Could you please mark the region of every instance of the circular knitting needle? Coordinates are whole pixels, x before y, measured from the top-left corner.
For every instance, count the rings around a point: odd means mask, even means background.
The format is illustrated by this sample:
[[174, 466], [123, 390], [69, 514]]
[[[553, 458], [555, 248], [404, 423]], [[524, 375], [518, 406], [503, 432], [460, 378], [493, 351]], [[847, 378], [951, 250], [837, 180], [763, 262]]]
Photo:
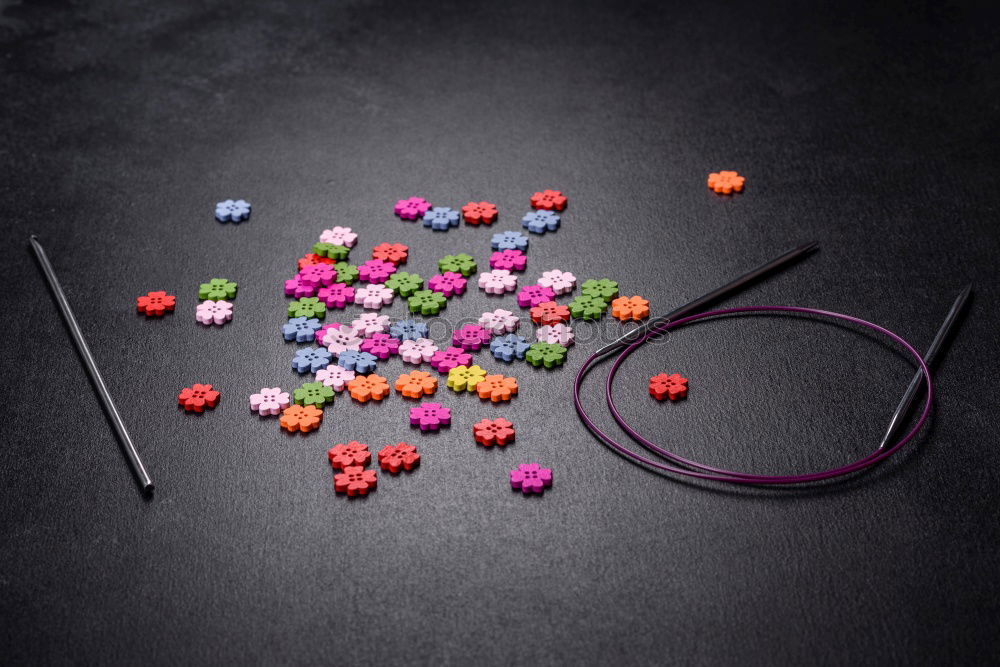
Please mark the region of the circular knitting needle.
[[646, 333], [671, 320], [678, 319], [701, 308], [706, 305], [743, 287], [769, 273], [785, 266], [818, 248], [818, 243], [810, 242], [797, 247], [746, 273], [726, 284], [684, 305], [665, 315], [653, 319], [629, 332], [598, 350], [594, 355], [598, 357], [627, 346], [643, 337]]
[[99, 398], [122, 444], [130, 464], [143, 492], [149, 494], [154, 488], [153, 483], [142, 461], [106, 386], [52, 266], [43, 248], [35, 235], [30, 235], [30, 242], [63, 316], [70, 330], [71, 336], [84, 362], [85, 367], [92, 381]]
[[[926, 365], [931, 368], [935, 358], [942, 348], [955, 324], [971, 293], [972, 287], [970, 282], [959, 294], [950, 309], [923, 358]], [[910, 383], [890, 421], [888, 428], [878, 448], [881, 451], [892, 439], [906, 417], [919, 390], [923, 383], [923, 374], [919, 368]]]

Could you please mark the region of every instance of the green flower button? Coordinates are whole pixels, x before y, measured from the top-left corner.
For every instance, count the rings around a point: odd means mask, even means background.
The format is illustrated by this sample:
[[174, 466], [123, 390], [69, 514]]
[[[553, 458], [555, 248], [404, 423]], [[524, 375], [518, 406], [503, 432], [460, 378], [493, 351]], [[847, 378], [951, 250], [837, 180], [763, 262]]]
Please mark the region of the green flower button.
[[474, 259], [470, 255], [463, 253], [452, 255], [448, 255], [439, 260], [438, 267], [441, 272], [455, 272], [467, 277], [471, 274], [477, 272], [477, 265]]
[[313, 252], [317, 255], [339, 261], [346, 260], [349, 254], [349, 248], [345, 246], [322, 242], [319, 242], [313, 245]]
[[416, 291], [424, 289], [424, 280], [418, 275], [405, 272], [398, 272], [391, 275], [384, 284], [402, 297], [406, 298], [412, 296]]
[[313, 405], [322, 409], [325, 404], [334, 402], [334, 389], [320, 382], [313, 382], [311, 383], [305, 383], [298, 388], [294, 390], [294, 400], [296, 404], [303, 405]]
[[567, 354], [567, 348], [557, 344], [541, 342], [536, 342], [530, 346], [525, 355], [525, 360], [529, 363], [536, 367], [544, 365], [547, 369], [562, 365], [565, 361]]
[[237, 284], [226, 279], [216, 278], [199, 285], [199, 299], [221, 300], [234, 298], [237, 292]]
[[408, 300], [408, 306], [410, 311], [414, 313], [418, 312], [423, 315], [437, 315], [442, 308], [446, 305], [447, 299], [443, 294], [429, 290], [419, 290], [411, 295]]
[[327, 305], [320, 301], [318, 297], [304, 297], [290, 303], [288, 307], [288, 317], [300, 317], [324, 319]]

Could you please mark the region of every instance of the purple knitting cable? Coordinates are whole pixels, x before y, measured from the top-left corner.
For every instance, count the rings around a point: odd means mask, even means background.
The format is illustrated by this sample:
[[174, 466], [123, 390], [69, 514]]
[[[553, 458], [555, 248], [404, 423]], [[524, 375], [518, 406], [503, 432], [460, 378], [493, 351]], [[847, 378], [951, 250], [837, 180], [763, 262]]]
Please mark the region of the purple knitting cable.
[[[831, 479], [868, 468], [887, 458], [914, 438], [926, 421], [932, 404], [932, 385], [930, 373], [920, 354], [901, 337], [877, 325], [851, 316], [818, 309], [780, 306], [759, 306], [718, 310], [686, 317], [673, 321], [668, 321], [654, 328], [626, 348], [616, 359], [606, 381], [605, 395], [612, 417], [628, 434], [648, 449], [685, 468], [664, 464], [641, 455], [615, 441], [596, 426], [583, 409], [579, 396], [583, 378], [599, 355], [595, 354], [586, 360], [577, 375], [574, 385], [574, 404], [584, 424], [606, 444], [625, 456], [659, 470], [701, 479], [742, 484], [793, 484]], [[611, 393], [613, 380], [619, 368], [626, 358], [653, 335], [706, 318], [741, 313], [759, 313], [763, 312], [794, 312], [835, 318], [861, 325], [884, 334], [904, 347], [916, 360], [927, 383], [927, 395], [924, 408], [915, 426], [892, 447], [878, 450], [855, 462], [841, 467], [808, 474], [780, 476], [756, 475], [717, 468], [686, 459], [670, 452], [645, 438], [628, 425], [620, 415]]]

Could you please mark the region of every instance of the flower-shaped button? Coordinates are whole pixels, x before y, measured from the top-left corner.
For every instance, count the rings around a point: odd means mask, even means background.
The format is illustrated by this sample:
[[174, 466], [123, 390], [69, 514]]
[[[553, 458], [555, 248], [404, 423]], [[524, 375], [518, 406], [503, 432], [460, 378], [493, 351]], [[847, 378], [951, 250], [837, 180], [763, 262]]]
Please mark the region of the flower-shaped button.
[[418, 465], [420, 460], [420, 455], [416, 452], [416, 447], [405, 442], [401, 442], [395, 445], [387, 445], [378, 452], [378, 461], [382, 470], [388, 471], [392, 474], [397, 474], [402, 470], [410, 471]]
[[536, 284], [523, 287], [517, 295], [517, 302], [520, 307], [534, 307], [542, 303], [552, 301], [555, 295], [551, 288], [541, 286]]
[[447, 297], [443, 294], [427, 289], [429, 290], [420, 290], [414, 293], [408, 298], [407, 303], [410, 312], [417, 313], [424, 315], [437, 315], [447, 302]]
[[410, 408], [409, 414], [411, 426], [417, 426], [423, 431], [436, 431], [442, 426], [450, 425], [451, 417], [450, 409], [445, 407], [438, 403], [421, 403], [420, 405]]
[[503, 269], [495, 269], [491, 271], [482, 273], [479, 277], [477, 285], [487, 293], [501, 295], [507, 292], [511, 292], [515, 290], [517, 285], [517, 276], [512, 275], [510, 271]]
[[372, 257], [373, 259], [385, 261], [397, 265], [407, 262], [408, 246], [400, 243], [381, 243], [373, 248]]
[[372, 373], [366, 376], [358, 376], [347, 383], [347, 389], [352, 398], [360, 402], [364, 403], [370, 400], [380, 401], [390, 393], [390, 389], [386, 378]]
[[485, 418], [473, 425], [473, 432], [476, 442], [487, 447], [495, 445], [499, 446], [503, 446], [512, 442], [515, 440], [515, 430], [511, 422], [503, 418], [499, 418], [491, 420]]
[[329, 352], [338, 356], [348, 350], [360, 351], [360, 344], [364, 341], [351, 326], [344, 326], [336, 330], [328, 330], [322, 341], [326, 346]]
[[335, 261], [343, 261], [347, 259], [349, 255], [350, 249], [345, 246], [335, 244], [320, 242], [313, 244], [313, 253], [321, 257], [325, 257]]
[[193, 384], [192, 387], [186, 387], [178, 394], [178, 402], [186, 411], [203, 412], [206, 407], [215, 408], [221, 393], [213, 389], [211, 384]]
[[319, 263], [308, 265], [302, 268], [297, 276], [298, 281], [306, 285], [311, 285], [318, 289], [318, 288], [332, 284], [335, 280], [336, 276], [336, 271], [333, 264]]
[[349, 370], [355, 371], [358, 374], [367, 374], [375, 371], [377, 364], [377, 358], [372, 354], [365, 352], [353, 350], [345, 350], [338, 355], [338, 365]]
[[522, 227], [526, 228], [529, 232], [537, 234], [543, 234], [547, 231], [554, 231], [559, 228], [561, 219], [559, 215], [547, 210], [538, 210], [527, 213], [522, 219]]
[[318, 319], [302, 317], [292, 318], [282, 327], [282, 334], [285, 341], [294, 341], [300, 343], [311, 342], [315, 339], [316, 333], [322, 326]]
[[619, 287], [617, 282], [609, 279], [591, 279], [584, 282], [581, 287], [581, 294], [588, 296], [598, 297], [606, 301], [610, 301], [618, 295], [619, 291]]
[[215, 213], [216, 219], [221, 222], [229, 222], [238, 223], [248, 219], [251, 212], [251, 204], [241, 199], [237, 200], [227, 199], [216, 204]]
[[362, 313], [359, 317], [352, 321], [351, 326], [357, 334], [366, 337], [370, 336], [377, 333], [385, 333], [389, 328], [390, 320], [389, 316], [372, 313]]
[[408, 373], [401, 374], [397, 379], [395, 385], [396, 390], [404, 396], [411, 398], [420, 398], [426, 395], [431, 395], [436, 391], [438, 383], [437, 378], [424, 371], [415, 370]]
[[297, 264], [299, 272], [307, 266], [318, 264], [326, 264], [330, 265], [334, 264], [334, 260], [317, 255], [314, 253], [309, 253], [298, 259]]
[[599, 320], [607, 309], [607, 302], [602, 298], [598, 296], [592, 296], [581, 294], [573, 299], [568, 306], [571, 315], [575, 318], [587, 320]]
[[336, 392], [340, 392], [344, 390], [347, 383], [356, 377], [355, 373], [338, 365], [331, 365], [316, 372], [316, 380], [331, 388]]
[[519, 325], [519, 318], [510, 311], [503, 309], [497, 309], [490, 312], [485, 312], [479, 317], [478, 324], [489, 331], [494, 335], [498, 335], [515, 331]]
[[331, 308], [344, 309], [347, 304], [356, 302], [357, 297], [357, 293], [354, 288], [342, 283], [334, 283], [326, 287], [320, 288], [318, 292], [317, 297], [326, 307]]
[[494, 234], [491, 239], [491, 245], [494, 250], [515, 249], [524, 251], [528, 248], [529, 239], [521, 233], [516, 231], [508, 231]]
[[176, 299], [174, 295], [167, 295], [165, 291], [152, 291], [143, 296], [137, 297], [137, 306], [138, 312], [143, 313], [148, 317], [153, 316], [162, 316], [165, 312], [174, 310]]
[[448, 372], [447, 386], [457, 392], [466, 391], [470, 392], [474, 391], [478, 383], [482, 381], [486, 376], [486, 371], [477, 365], [466, 366], [461, 365], [453, 368]]
[[568, 347], [574, 343], [574, 334], [572, 328], [563, 323], [559, 322], [551, 325], [546, 325], [538, 328], [536, 331], [537, 341], [542, 342], [556, 344]]
[[481, 399], [489, 399], [493, 402], [509, 401], [512, 396], [517, 394], [518, 386], [516, 379], [512, 377], [506, 377], [499, 374], [488, 375], [479, 382], [476, 386], [476, 391]]
[[412, 221], [424, 215], [431, 207], [430, 203], [426, 199], [419, 197], [409, 197], [411, 198], [398, 200], [394, 208], [394, 213], [402, 219]]
[[350, 466], [366, 466], [371, 460], [371, 453], [367, 445], [353, 440], [346, 443], [338, 443], [328, 450], [328, 459], [331, 465], [334, 469], [341, 470]]
[[464, 293], [468, 281], [458, 272], [445, 271], [444, 273], [433, 276], [428, 282], [428, 286], [430, 290], [440, 293], [447, 297]]
[[385, 282], [389, 276], [396, 272], [396, 265], [381, 260], [373, 259], [367, 261], [358, 267], [359, 279], [364, 282], [375, 283], [380, 284]]
[[343, 246], [349, 248], [353, 247], [357, 241], [358, 235], [349, 227], [335, 226], [330, 229], [323, 230], [319, 238], [319, 242]]
[[385, 333], [376, 333], [363, 340], [360, 346], [361, 351], [370, 353], [380, 359], [386, 359], [391, 355], [397, 353], [400, 345], [400, 341]]
[[613, 300], [611, 304], [613, 316], [621, 321], [636, 320], [640, 320], [649, 316], [650, 312], [647, 300], [639, 296], [626, 297], [622, 296]]
[[524, 337], [514, 334], [509, 334], [494, 339], [490, 344], [490, 351], [496, 359], [511, 362], [515, 359], [523, 359], [530, 346]]
[[390, 305], [394, 298], [394, 291], [383, 285], [375, 284], [369, 284], [368, 286], [357, 289], [355, 297], [355, 302], [368, 309], [380, 309], [385, 305]]
[[377, 475], [375, 470], [367, 470], [359, 466], [348, 466], [340, 473], [334, 475], [334, 488], [337, 493], [346, 493], [348, 497], [364, 496], [377, 487]]
[[327, 344], [322, 341], [326, 336], [326, 332], [332, 329], [338, 332], [343, 325], [339, 322], [328, 322], [316, 330], [316, 342], [324, 346]]
[[431, 366], [440, 373], [446, 373], [457, 366], [462, 366], [471, 364], [472, 360], [472, 355], [457, 347], [449, 347], [444, 350], [439, 350], [433, 354], [430, 361]]
[[571, 315], [568, 307], [557, 303], [553, 301], [546, 301], [530, 309], [530, 316], [535, 323], [544, 324], [551, 324], [568, 321]]
[[542, 277], [536, 282], [541, 286], [551, 288], [556, 295], [560, 295], [568, 293], [574, 289], [577, 280], [574, 274], [558, 270], [543, 271]]
[[403, 340], [398, 351], [400, 356], [406, 363], [417, 364], [430, 361], [439, 350], [432, 340], [425, 338], [420, 338], [415, 340]]
[[492, 253], [489, 262], [491, 268], [496, 269], [501, 269], [513, 271], [523, 271], [526, 267], [526, 262], [527, 258], [521, 250], [511, 249], [504, 249]]
[[324, 339], [327, 332], [331, 330], [341, 330], [342, 324], [338, 322], [330, 322], [320, 327], [316, 332], [315, 337], [315, 341], [325, 346]]
[[477, 265], [473, 257], [465, 253], [460, 253], [452, 255], [447, 255], [438, 261], [438, 267], [440, 272], [452, 272], [459, 273], [466, 277], [477, 271]]
[[474, 351], [478, 350], [484, 345], [489, 343], [492, 335], [490, 331], [478, 325], [470, 324], [460, 328], [453, 333], [452, 344], [465, 350], [470, 350]]
[[354, 283], [359, 277], [360, 272], [358, 268], [346, 262], [336, 262], [333, 266], [335, 273], [334, 282], [350, 285]]
[[536, 342], [530, 346], [525, 355], [525, 360], [529, 363], [536, 367], [544, 365], [547, 369], [562, 365], [565, 361], [567, 353], [567, 349], [561, 345], [542, 342]]
[[304, 297], [289, 303], [287, 311], [288, 317], [302, 317], [324, 319], [326, 311], [326, 305], [317, 297]]
[[668, 375], [664, 373], [660, 373], [650, 379], [649, 386], [649, 391], [652, 396], [661, 401], [667, 398], [673, 401], [687, 397], [688, 387], [688, 379], [683, 377], [679, 374], [675, 373]]
[[528, 464], [520, 464], [517, 469], [510, 471], [510, 479], [511, 487], [516, 490], [521, 490], [523, 494], [542, 494], [544, 489], [552, 485], [552, 470], [547, 468], [542, 468], [538, 463], [532, 463]]
[[293, 393], [294, 402], [299, 405], [312, 405], [322, 408], [325, 404], [334, 402], [334, 389], [321, 382], [303, 383], [299, 388], [295, 389]]
[[318, 288], [316, 284], [310, 283], [303, 280], [300, 276], [296, 275], [295, 277], [285, 281], [284, 286], [285, 295], [297, 298], [315, 296]]
[[475, 202], [470, 202], [462, 207], [462, 215], [467, 224], [477, 225], [481, 223], [487, 225], [491, 224], [497, 219], [498, 213], [497, 209], [495, 205], [487, 201]]
[[530, 201], [533, 208], [537, 209], [554, 210], [561, 211], [565, 209], [567, 202], [567, 198], [558, 190], [552, 190], [548, 189], [533, 193]]
[[330, 364], [333, 356], [327, 349], [307, 347], [297, 351], [291, 362], [292, 368], [300, 374], [304, 374], [310, 372], [314, 373]]
[[217, 301], [207, 300], [196, 306], [196, 320], [200, 323], [207, 326], [214, 324], [221, 326], [232, 319], [233, 305], [227, 301], [221, 300]]
[[458, 226], [460, 217], [459, 212], [447, 207], [433, 207], [423, 215], [422, 221], [424, 226], [430, 228], [435, 231], [448, 231], [449, 228]]
[[216, 300], [231, 299], [235, 297], [237, 292], [237, 283], [221, 278], [215, 278], [207, 282], [199, 285], [199, 298], [202, 299]]
[[417, 291], [423, 289], [424, 285], [423, 279], [417, 274], [402, 272], [397, 272], [388, 278], [384, 284], [388, 288], [394, 291], [402, 297], [408, 297]]
[[304, 433], [309, 432], [317, 428], [322, 420], [323, 411], [315, 406], [311, 405], [302, 406], [298, 405], [292, 405], [283, 411], [280, 420], [281, 427], [291, 432], [300, 431]]
[[426, 338], [428, 335], [428, 326], [422, 322], [418, 322], [412, 319], [408, 319], [394, 322], [390, 327], [389, 332], [391, 336], [402, 341], [409, 340], [415, 340], [421, 338]]
[[250, 405], [250, 410], [258, 412], [260, 416], [277, 415], [290, 405], [290, 397], [288, 392], [284, 392], [278, 387], [260, 389], [258, 393], [253, 394], [249, 397]]
[[735, 171], [722, 171], [710, 173], [707, 181], [708, 187], [718, 194], [731, 194], [734, 192], [742, 192], [745, 182], [745, 178], [741, 176]]

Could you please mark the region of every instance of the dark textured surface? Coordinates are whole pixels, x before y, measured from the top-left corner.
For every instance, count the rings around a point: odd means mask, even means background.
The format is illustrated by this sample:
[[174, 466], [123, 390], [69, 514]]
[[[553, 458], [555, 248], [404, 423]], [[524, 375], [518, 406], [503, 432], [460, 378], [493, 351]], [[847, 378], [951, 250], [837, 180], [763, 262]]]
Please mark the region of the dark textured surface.
[[[937, 3], [845, 11], [840, 4], [737, 7], [718, 3], [537, 6], [533, 3], [291, 3], [1, 2], [3, 283], [4, 452], [0, 460], [0, 653], [7, 662], [288, 662], [820, 664], [985, 662], [995, 657], [1000, 629], [995, 393], [998, 192], [995, 181], [1000, 74], [995, 23], [976, 8]], [[819, 240], [822, 252], [726, 303], [811, 305], [873, 319], [925, 348], [959, 287], [975, 280], [977, 293], [959, 335], [938, 369], [934, 420], [910, 450], [870, 475], [824, 488], [786, 492], [693, 485], [641, 471], [597, 444], [575, 419], [568, 387], [599, 326], [580, 323], [568, 366], [554, 373], [514, 365], [522, 396], [499, 408], [441, 390], [456, 425], [436, 436], [411, 434], [400, 397], [364, 407], [340, 398], [317, 434], [293, 437], [247, 412], [247, 396], [263, 385], [297, 386], [288, 366], [294, 345], [279, 343], [283, 281], [323, 227], [347, 223], [361, 234], [355, 261], [383, 240], [409, 244], [412, 269], [428, 277], [442, 254], [468, 250], [485, 266], [491, 231], [515, 228], [532, 191], [560, 187], [572, 198], [560, 232], [532, 239], [525, 281], [552, 267], [616, 280], [663, 312], [803, 240]], [[827, 324], [771, 317], [694, 325], [629, 360], [617, 389], [627, 417], [691, 457], [758, 471], [809, 470], [862, 456], [876, 441], [912, 371], [907, 361], [874, 338]], [[152, 502], [141, 499], [26, 244], [30, 231], [44, 242], [158, 487]], [[406, 438], [421, 447], [423, 465], [358, 502], [335, 496], [324, 449], [349, 437], [377, 445]], [[488, 197], [502, 210], [498, 225], [435, 234], [390, 216], [393, 201], [413, 193], [448, 206]], [[193, 320], [197, 283], [219, 275], [240, 282], [233, 323], [207, 331]], [[507, 489], [507, 470], [525, 460], [552, 466], [556, 486], [542, 498], [524, 498]], [[519, 427], [517, 443], [497, 452], [473, 445], [469, 424], [487, 415], [508, 415]], [[689, 401], [656, 405], [645, 393], [646, 378], [661, 370], [680, 370], [693, 380]], [[194, 381], [214, 382], [224, 395], [220, 407], [199, 417], [176, 411], [176, 392]], [[134, 297], [152, 288], [178, 294], [178, 312], [158, 322], [135, 316]], [[705, 189], [706, 173], [735, 167], [749, 179], [746, 194], [726, 199]], [[213, 222], [213, 202], [229, 196], [252, 200], [253, 218], [239, 227]], [[474, 288], [445, 311], [451, 323], [503, 304]], [[594, 380], [586, 400], [607, 423]], [[391, 380], [405, 367], [395, 360], [381, 368]]]

